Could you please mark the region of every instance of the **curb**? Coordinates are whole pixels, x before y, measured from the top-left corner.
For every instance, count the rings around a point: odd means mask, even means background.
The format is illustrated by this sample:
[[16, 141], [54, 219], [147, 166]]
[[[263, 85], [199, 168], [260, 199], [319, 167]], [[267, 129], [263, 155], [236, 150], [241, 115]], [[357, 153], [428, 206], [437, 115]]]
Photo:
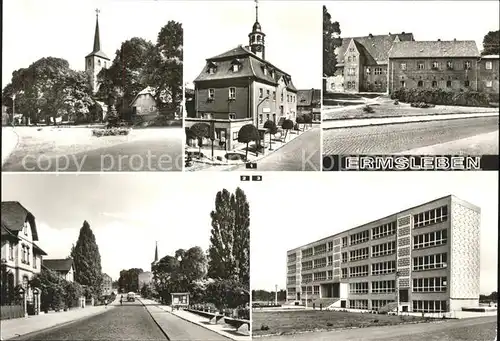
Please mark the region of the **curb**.
[[166, 339], [170, 341], [171, 340], [167, 333], [166, 332], [160, 325], [147, 308], [144, 302], [140, 299], [138, 299], [141, 303], [145, 309], [146, 311], [153, 321], [157, 326], [162, 333], [166, 338]]
[[[446, 121], [464, 119], [482, 118], [487, 117], [495, 117], [499, 115], [485, 115], [483, 116], [479, 116], [457, 117], [448, 118], [432, 119], [428, 119], [424, 120], [424, 119], [412, 121], [400, 122], [375, 123], [369, 124], [353, 125], [349, 125], [338, 127], [327, 127], [321, 129], [325, 130], [342, 129], [349, 128], [353, 128], [373, 126], [393, 125], [400, 124], [421, 123], [425, 122], [442, 121]], [[432, 115], [435, 116], [440, 117], [437, 115]], [[411, 116], [414, 117], [416, 116]], [[428, 117], [430, 116], [425, 116]]]
[[[59, 323], [52, 326], [27, 333], [23, 334], [19, 334], [16, 336], [10, 338], [4, 339], [2, 336], [1, 340], [6, 340], [4, 341], [12, 340], [16, 340], [20, 338], [22, 339], [28, 337], [36, 335], [40, 333], [51, 331], [51, 330], [66, 326], [77, 322], [80, 322], [86, 319], [101, 315], [109, 310], [106, 309], [102, 311], [95, 314], [78, 318], [74, 320]], [[108, 307], [112, 307], [109, 304]]]

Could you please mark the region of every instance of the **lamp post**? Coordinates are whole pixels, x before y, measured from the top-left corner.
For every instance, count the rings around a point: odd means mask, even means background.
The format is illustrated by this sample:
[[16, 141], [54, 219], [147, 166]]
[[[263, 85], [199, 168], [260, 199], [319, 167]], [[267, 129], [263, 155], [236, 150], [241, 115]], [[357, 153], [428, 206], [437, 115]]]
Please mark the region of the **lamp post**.
[[12, 97], [13, 104], [12, 105], [12, 116], [11, 121], [12, 125], [14, 125], [15, 109], [15, 104], [16, 94], [13, 94]]
[[279, 305], [278, 304], [277, 301], [278, 303], [278, 294], [277, 289], [278, 291], [278, 285], [275, 285], [275, 306]]

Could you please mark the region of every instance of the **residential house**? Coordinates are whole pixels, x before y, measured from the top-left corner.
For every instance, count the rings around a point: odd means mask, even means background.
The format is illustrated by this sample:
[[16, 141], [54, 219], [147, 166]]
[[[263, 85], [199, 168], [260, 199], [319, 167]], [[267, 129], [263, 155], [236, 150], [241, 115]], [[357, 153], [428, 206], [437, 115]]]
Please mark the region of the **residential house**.
[[497, 96], [496, 102], [498, 102], [499, 86], [499, 55], [485, 55], [480, 58], [479, 65], [479, 82], [478, 86], [480, 91], [492, 94], [496, 94]]
[[314, 122], [321, 122], [321, 89], [309, 89], [307, 90], [298, 90], [297, 95], [297, 116], [301, 116], [305, 114], [311, 115]]
[[29, 284], [30, 279], [36, 274], [40, 273], [42, 264], [42, 257], [47, 255], [36, 243], [39, 239], [35, 218], [33, 214], [20, 203], [16, 201], [1, 202], [1, 276], [2, 300], [8, 299], [14, 292], [16, 286], [22, 286], [26, 293], [28, 301], [33, 300], [33, 291]]
[[132, 117], [138, 116], [142, 118], [148, 120], [157, 117], [159, 113], [155, 97], [155, 93], [154, 89], [150, 87], [146, 87], [146, 88], [139, 92], [130, 103], [130, 107], [132, 108]]
[[185, 88], [185, 108], [186, 112], [185, 112], [184, 116], [190, 118], [196, 118], [195, 99], [195, 93], [194, 89]]
[[112, 282], [112, 278], [108, 275], [105, 273], [103, 273], [102, 276], [102, 286], [101, 284], [102, 291], [102, 295], [107, 295], [105, 296], [111, 295], [112, 291], [113, 293]]
[[65, 259], [45, 259], [43, 262], [43, 267], [58, 273], [61, 277], [70, 282], [74, 282], [74, 264], [73, 259], [69, 258]]
[[252, 124], [259, 128], [262, 136], [266, 130], [262, 127], [268, 119], [277, 123], [282, 119], [287, 118], [295, 121], [297, 112], [297, 91], [290, 75], [265, 59], [265, 36], [257, 17], [249, 37], [249, 46], [240, 45], [221, 54], [207, 59], [205, 66], [199, 75], [194, 81], [195, 87], [195, 109], [192, 117], [185, 118], [185, 122], [187, 128], [198, 122], [203, 122], [214, 126], [216, 140], [225, 142], [225, 150], [234, 150], [238, 144], [238, 133], [241, 127], [248, 124]]

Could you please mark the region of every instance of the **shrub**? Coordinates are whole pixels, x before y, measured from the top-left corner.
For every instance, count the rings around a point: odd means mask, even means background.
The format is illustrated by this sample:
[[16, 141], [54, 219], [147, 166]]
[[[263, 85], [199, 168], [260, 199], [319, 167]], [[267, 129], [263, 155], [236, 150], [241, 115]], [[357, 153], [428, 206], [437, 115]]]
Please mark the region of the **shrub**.
[[92, 135], [98, 137], [105, 136], [109, 136], [128, 135], [130, 132], [129, 128], [124, 127], [120, 127], [118, 128], [114, 128], [96, 129], [92, 130]]
[[407, 103], [422, 102], [439, 105], [450, 105], [473, 106], [489, 106], [490, 96], [485, 93], [474, 91], [451, 91], [444, 89], [430, 89], [413, 88], [409, 89], [399, 89], [391, 94], [391, 98]]
[[223, 157], [221, 156], [216, 156], [216, 160], [221, 161], [223, 161]]
[[333, 323], [329, 322], [327, 322], [327, 326], [330, 327], [334, 326], [333, 325]]
[[363, 107], [363, 112], [368, 113], [374, 113], [375, 111], [371, 106], [367, 105]]
[[260, 329], [263, 331], [265, 331], [269, 330], [269, 326], [268, 326], [264, 324], [262, 324]]
[[395, 100], [394, 101], [394, 105], [399, 105], [399, 100], [397, 99]]

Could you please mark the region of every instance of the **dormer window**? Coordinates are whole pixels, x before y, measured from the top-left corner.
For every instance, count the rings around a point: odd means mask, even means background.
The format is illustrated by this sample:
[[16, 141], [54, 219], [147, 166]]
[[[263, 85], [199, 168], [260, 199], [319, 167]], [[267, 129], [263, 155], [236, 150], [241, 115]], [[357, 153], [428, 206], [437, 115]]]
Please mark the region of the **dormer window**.
[[209, 67], [208, 70], [209, 74], [215, 74], [215, 67]]
[[271, 72], [271, 77], [275, 78], [273, 77], [275, 77], [275, 73], [273, 69]]
[[208, 99], [210, 100], [214, 100], [215, 92], [216, 91], [212, 88], [210, 89], [208, 89]]
[[268, 71], [266, 67], [264, 67], [263, 70], [264, 75], [267, 76], [268, 75]]
[[239, 70], [239, 65], [237, 64], [233, 64], [232, 67], [232, 71], [234, 72], [238, 72]]

